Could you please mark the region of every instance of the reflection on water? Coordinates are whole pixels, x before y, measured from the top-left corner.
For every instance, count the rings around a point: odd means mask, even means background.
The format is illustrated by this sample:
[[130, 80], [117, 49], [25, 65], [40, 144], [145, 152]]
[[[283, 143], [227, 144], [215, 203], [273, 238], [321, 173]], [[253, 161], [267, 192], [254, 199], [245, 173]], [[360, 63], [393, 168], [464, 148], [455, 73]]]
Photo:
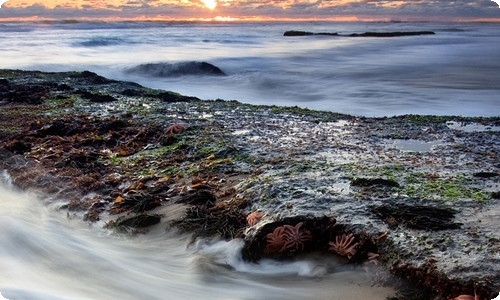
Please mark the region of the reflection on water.
[[446, 123], [447, 126], [452, 129], [468, 132], [472, 132], [493, 131], [500, 131], [500, 126], [486, 126], [481, 124], [475, 123], [469, 123], [465, 124], [459, 122], [451, 121]]
[[4, 176], [0, 189], [0, 293], [9, 300], [25, 299], [243, 299], [384, 299], [394, 292], [389, 288], [371, 287], [370, 275], [362, 269], [354, 269], [330, 258], [312, 257], [298, 261], [285, 263], [265, 260], [258, 264], [243, 263], [239, 255], [243, 242], [238, 240], [210, 243], [201, 240], [188, 247], [188, 237], [166, 232], [161, 224], [146, 235], [131, 237], [114, 234], [103, 229], [101, 224], [88, 225], [80, 220], [67, 218], [65, 212], [59, 212], [48, 203], [44, 203], [36, 193], [15, 191], [8, 183], [8, 177]]

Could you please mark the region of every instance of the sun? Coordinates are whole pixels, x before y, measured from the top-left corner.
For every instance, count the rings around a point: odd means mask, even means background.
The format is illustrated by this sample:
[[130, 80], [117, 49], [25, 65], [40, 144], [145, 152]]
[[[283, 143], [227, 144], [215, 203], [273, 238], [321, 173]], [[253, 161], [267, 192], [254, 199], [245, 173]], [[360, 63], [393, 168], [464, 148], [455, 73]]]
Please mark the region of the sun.
[[208, 9], [212, 10], [216, 8], [217, 4], [216, 0], [201, 0]]

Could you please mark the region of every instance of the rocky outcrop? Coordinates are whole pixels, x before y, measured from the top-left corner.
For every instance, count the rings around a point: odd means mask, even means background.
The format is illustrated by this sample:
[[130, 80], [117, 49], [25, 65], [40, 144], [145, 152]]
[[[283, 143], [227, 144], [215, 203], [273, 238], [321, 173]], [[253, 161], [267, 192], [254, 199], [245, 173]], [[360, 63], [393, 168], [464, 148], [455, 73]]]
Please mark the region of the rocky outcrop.
[[283, 36], [306, 36], [317, 35], [330, 36], [353, 37], [396, 37], [405, 36], [428, 35], [433, 35], [436, 33], [432, 31], [407, 31], [399, 32], [401, 31], [393, 32], [374, 32], [354, 33], [350, 34], [328, 33], [323, 32], [317, 33], [310, 32], [304, 31], [286, 31]]
[[[367, 118], [289, 107], [247, 105], [232, 101], [203, 101], [171, 92], [151, 90], [132, 83], [110, 81], [91, 73], [49, 73], [0, 70], [0, 87], [3, 93], [26, 90], [33, 86], [43, 87], [44, 94], [35, 101], [3, 100], [0, 112], [0, 168], [8, 171], [16, 185], [22, 188], [36, 187], [68, 201], [61, 209], [82, 210], [86, 221], [97, 221], [104, 212], [114, 216], [126, 213], [126, 218], [117, 218], [107, 226], [122, 232], [143, 232], [156, 223], [167, 224], [200, 236], [244, 239], [243, 258], [252, 262], [263, 258], [290, 259], [311, 253], [342, 257], [347, 264], [361, 264], [369, 269], [376, 264], [412, 284], [420, 291], [426, 291], [427, 299], [448, 299], [476, 292], [480, 299], [493, 299], [500, 289], [499, 177], [500, 118], [465, 118], [457, 116], [424, 116], [410, 115], [387, 118]], [[433, 148], [401, 150], [395, 137], [433, 143]], [[453, 122], [483, 124], [486, 131], [464, 131], [449, 125]], [[81, 91], [112, 96], [113, 102], [96, 101]], [[170, 205], [186, 206], [179, 216], [165, 215]]]
[[173, 77], [191, 75], [202, 76], [225, 76], [226, 74], [218, 67], [206, 62], [188, 61], [190, 62], [168, 63], [153, 63], [143, 64], [127, 69], [126, 72], [132, 74], [136, 74], [149, 76], [156, 77]]

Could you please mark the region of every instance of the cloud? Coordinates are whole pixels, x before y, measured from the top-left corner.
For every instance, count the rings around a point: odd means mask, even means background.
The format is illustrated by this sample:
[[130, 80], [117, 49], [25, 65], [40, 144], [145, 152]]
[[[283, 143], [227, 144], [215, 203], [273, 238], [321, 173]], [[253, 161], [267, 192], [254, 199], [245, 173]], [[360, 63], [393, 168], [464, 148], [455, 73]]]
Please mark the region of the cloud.
[[4, 3], [8, 1], [9, 0], [0, 0], [0, 9]]
[[217, 16], [228, 16], [245, 19], [249, 18], [278, 19], [328, 19], [349, 16], [361, 19], [436, 20], [457, 19], [476, 19], [487, 18], [500, 20], [500, 10], [495, 3], [489, 0], [331, 0], [219, 0], [217, 6], [213, 11], [209, 10], [198, 0], [184, 0], [178, 1], [164, 0], [47, 0], [10, 0], [0, 11], [0, 18], [26, 18], [34, 16], [51, 19], [84, 18], [108, 18], [131, 19], [139, 17], [150, 18], [181, 19], [210, 18]]

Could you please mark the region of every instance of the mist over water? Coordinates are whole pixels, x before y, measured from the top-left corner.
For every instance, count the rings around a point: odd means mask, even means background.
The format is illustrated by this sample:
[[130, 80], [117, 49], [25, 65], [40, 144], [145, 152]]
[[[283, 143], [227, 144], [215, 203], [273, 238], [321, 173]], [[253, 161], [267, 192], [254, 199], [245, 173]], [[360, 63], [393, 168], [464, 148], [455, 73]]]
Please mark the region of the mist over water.
[[[24, 23], [0, 24], [2, 68], [40, 69], [46, 71], [90, 70], [115, 79], [134, 81], [149, 87], [170, 90], [205, 99], [233, 99], [248, 103], [263, 104], [290, 105], [367, 116], [389, 116], [401, 114], [426, 114], [476, 116], [499, 116], [500, 112], [500, 54], [497, 47], [500, 36], [500, 24], [483, 23], [247, 23], [213, 24], [209, 23], [123, 23]], [[192, 75], [177, 77], [160, 77], [127, 73], [127, 69], [146, 63], [177, 63], [191, 61], [205, 61], [222, 69], [228, 77]], [[385, 38], [313, 36], [299, 37], [283, 37], [285, 30], [302, 30], [316, 32], [358, 33], [372, 31], [435, 31], [436, 35]]]
[[330, 257], [315, 256], [291, 262], [263, 261], [258, 264], [244, 263], [240, 256], [242, 240], [211, 242], [200, 240], [193, 244], [188, 243], [189, 238], [165, 230], [166, 224], [161, 224], [145, 235], [129, 236], [113, 233], [102, 228], [103, 223], [87, 224], [78, 217], [73, 218], [56, 209], [55, 200], [33, 192], [22, 192], [15, 189], [8, 183], [8, 177], [4, 172], [0, 188], [0, 294], [9, 300], [97, 299], [238, 299], [245, 300], [268, 299], [272, 300], [299, 299], [383, 299], [394, 292], [389, 288], [373, 286], [370, 275], [361, 268], [354, 268]]

